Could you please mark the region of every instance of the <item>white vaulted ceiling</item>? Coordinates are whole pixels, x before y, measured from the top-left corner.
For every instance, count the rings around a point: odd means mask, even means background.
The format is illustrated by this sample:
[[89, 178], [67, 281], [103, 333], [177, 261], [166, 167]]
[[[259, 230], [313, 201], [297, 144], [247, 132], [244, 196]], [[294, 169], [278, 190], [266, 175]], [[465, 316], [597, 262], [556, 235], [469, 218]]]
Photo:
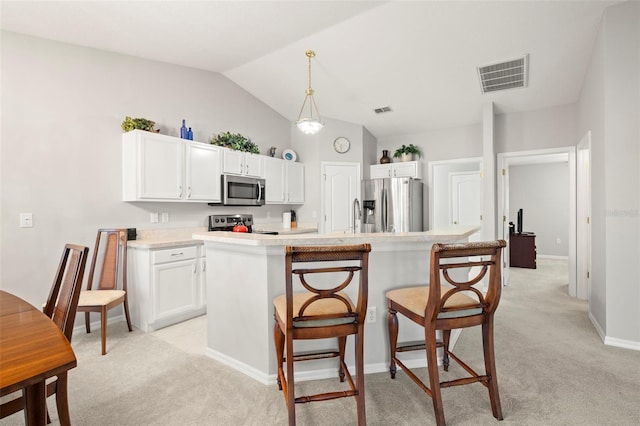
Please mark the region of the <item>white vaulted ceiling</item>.
[[[307, 83], [307, 59], [304, 52], [310, 48], [318, 54], [312, 63], [312, 84], [321, 114], [330, 118], [362, 124], [379, 138], [481, 122], [482, 104], [493, 101], [499, 113], [531, 110], [576, 102], [604, 9], [618, 1], [393, 1], [389, 2], [343, 1], [4, 1], [0, 3], [1, 29], [221, 73], [293, 122], [297, 118]], [[476, 67], [518, 57], [529, 54], [529, 87], [486, 94], [481, 93]], [[373, 109], [390, 105], [392, 112], [376, 115]]]

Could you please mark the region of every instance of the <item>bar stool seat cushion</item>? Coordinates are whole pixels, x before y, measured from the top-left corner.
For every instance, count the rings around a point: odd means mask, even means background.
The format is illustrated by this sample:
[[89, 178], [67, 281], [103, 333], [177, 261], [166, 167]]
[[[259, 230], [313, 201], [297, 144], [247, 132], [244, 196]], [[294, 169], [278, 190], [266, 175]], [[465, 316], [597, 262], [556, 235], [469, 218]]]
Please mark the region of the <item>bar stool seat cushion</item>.
[[[413, 313], [423, 318], [429, 297], [429, 286], [419, 286], [392, 290], [386, 293], [386, 297], [391, 300], [404, 307]], [[456, 308], [456, 311], [440, 312], [437, 319], [456, 318], [481, 314], [483, 312], [482, 308], [478, 307], [478, 301], [459, 292], [452, 295], [445, 303], [445, 308]], [[443, 295], [452, 288], [451, 287], [441, 286], [441, 294]], [[465, 307], [466, 305], [469, 309], [459, 309]]]
[[[295, 320], [298, 314], [300, 309], [306, 301], [314, 297], [314, 294], [308, 292], [304, 293], [293, 293], [293, 311], [294, 315], [293, 328], [321, 327], [355, 323], [356, 317], [331, 318], [314, 320]], [[344, 314], [348, 312], [347, 307], [342, 301], [332, 298], [324, 298], [316, 301], [310, 304], [304, 311], [304, 317], [323, 316], [339, 314]], [[286, 319], [286, 295], [282, 295], [275, 298], [273, 302], [276, 313], [280, 319]], [[351, 313], [356, 311], [355, 306], [347, 294], [342, 292], [335, 293], [346, 299], [351, 307]]]

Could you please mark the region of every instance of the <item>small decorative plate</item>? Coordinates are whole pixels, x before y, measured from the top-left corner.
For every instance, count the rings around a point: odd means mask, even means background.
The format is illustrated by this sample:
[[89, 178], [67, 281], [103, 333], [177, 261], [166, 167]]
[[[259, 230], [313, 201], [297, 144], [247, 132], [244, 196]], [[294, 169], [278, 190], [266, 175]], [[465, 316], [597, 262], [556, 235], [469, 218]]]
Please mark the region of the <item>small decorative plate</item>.
[[294, 150], [288, 149], [286, 149], [283, 151], [282, 158], [289, 161], [296, 161], [297, 159], [297, 155]]

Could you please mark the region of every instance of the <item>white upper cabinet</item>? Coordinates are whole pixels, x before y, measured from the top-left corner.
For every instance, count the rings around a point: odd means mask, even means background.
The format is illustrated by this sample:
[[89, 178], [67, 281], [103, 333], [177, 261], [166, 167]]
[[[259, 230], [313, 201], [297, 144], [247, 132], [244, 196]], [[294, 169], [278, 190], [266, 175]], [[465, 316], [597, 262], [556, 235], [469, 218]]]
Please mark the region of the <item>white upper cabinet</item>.
[[264, 172], [263, 176], [265, 180], [266, 189], [265, 198], [265, 202], [268, 204], [281, 204], [285, 202], [285, 161], [281, 159], [270, 157], [264, 157]]
[[263, 175], [263, 156], [244, 152], [225, 149], [223, 159], [223, 171], [224, 173], [248, 176], [259, 177]]
[[372, 178], [406, 177], [418, 179], [422, 179], [422, 169], [420, 161], [411, 161], [405, 162], [370, 165], [370, 177]]
[[138, 130], [123, 134], [122, 144], [123, 160], [123, 201], [192, 201], [221, 202], [220, 194], [221, 148], [202, 143], [184, 140], [179, 138]]
[[269, 204], [304, 204], [304, 164], [270, 157], [264, 157], [264, 174], [266, 189], [265, 203]]
[[186, 199], [196, 201], [205, 201], [209, 202], [221, 200], [221, 173], [222, 149], [213, 145], [189, 141], [185, 141], [186, 155]]
[[304, 164], [296, 162], [285, 161], [286, 187], [286, 204], [303, 204], [305, 199], [304, 194], [304, 179], [305, 175], [304, 170]]

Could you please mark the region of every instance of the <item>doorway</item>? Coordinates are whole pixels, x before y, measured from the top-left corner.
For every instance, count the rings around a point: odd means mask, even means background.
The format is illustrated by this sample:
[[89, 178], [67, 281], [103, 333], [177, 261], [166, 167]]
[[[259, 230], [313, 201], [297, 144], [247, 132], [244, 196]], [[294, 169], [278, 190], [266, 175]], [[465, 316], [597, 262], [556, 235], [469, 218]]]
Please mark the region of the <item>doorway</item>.
[[[498, 210], [501, 216], [502, 226], [498, 226], [498, 237], [509, 241], [509, 196], [510, 190], [509, 179], [510, 175], [509, 166], [533, 164], [541, 164], [557, 162], [567, 162], [568, 168], [568, 226], [568, 263], [569, 293], [572, 297], [576, 297], [576, 179], [576, 151], [574, 147], [561, 148], [498, 154]], [[509, 283], [509, 261], [508, 250], [505, 250], [502, 272], [504, 286]]]

